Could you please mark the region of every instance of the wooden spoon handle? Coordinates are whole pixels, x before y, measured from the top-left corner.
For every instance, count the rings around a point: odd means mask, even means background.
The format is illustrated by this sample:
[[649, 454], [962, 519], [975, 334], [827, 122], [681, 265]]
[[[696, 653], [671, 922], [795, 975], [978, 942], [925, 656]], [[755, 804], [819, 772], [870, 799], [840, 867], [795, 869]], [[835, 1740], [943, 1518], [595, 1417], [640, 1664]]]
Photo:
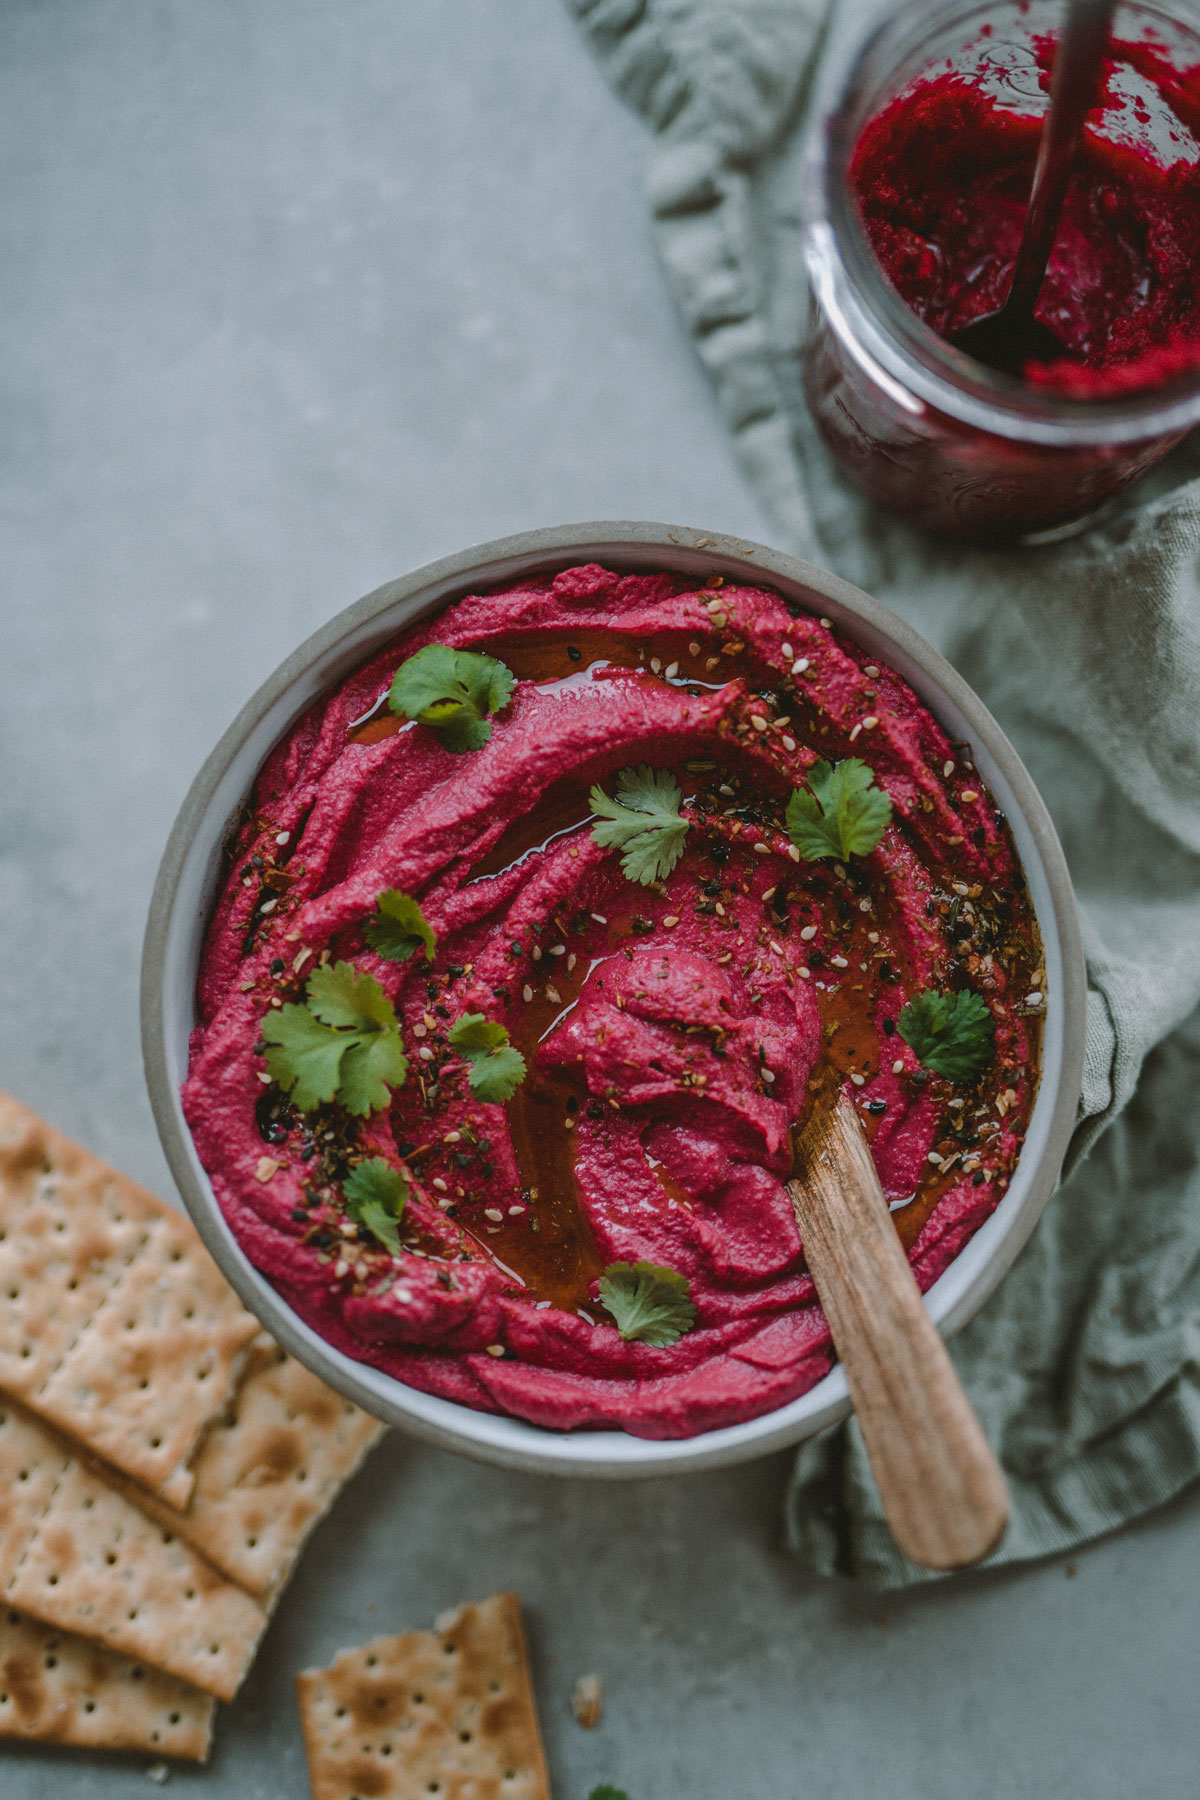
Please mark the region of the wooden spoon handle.
[[845, 1099], [808, 1126], [797, 1143], [797, 1178], [788, 1185], [809, 1266], [828, 1319], [888, 1521], [898, 1544], [914, 1562], [932, 1569], [954, 1569], [979, 1561], [1000, 1542], [1008, 1520], [1008, 1498], [1003, 1474], [926, 1310], [888, 1210], [857, 1114]]

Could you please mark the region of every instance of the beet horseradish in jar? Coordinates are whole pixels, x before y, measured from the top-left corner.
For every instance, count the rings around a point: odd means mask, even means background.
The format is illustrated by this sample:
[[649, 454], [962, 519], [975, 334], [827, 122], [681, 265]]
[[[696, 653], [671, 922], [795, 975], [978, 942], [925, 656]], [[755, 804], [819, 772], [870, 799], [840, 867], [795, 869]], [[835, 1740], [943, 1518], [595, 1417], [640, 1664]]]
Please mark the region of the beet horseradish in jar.
[[806, 396], [824, 439], [843, 470], [875, 500], [930, 530], [984, 542], [1011, 542], [1068, 529], [1165, 454], [1200, 417], [1200, 12], [1132, 3], [1118, 7], [1095, 106], [1090, 112], [1035, 312], [1065, 346], [1063, 356], [1010, 375], [988, 368], [947, 341], [973, 320], [996, 310], [1008, 295], [1065, 8], [1028, 0], [1022, 5], [910, 5], [875, 34], [861, 51], [814, 149], [807, 240], [814, 314], [805, 356]]

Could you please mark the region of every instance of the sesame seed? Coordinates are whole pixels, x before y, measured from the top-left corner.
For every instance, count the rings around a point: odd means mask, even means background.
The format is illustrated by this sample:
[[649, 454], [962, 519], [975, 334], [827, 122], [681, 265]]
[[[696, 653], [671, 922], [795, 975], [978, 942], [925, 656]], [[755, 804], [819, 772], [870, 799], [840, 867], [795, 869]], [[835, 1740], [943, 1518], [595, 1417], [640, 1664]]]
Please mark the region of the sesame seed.
[[505, 1354], [504, 1346], [499, 1344], [491, 1344], [486, 1347], [486, 1353], [495, 1358], [502, 1358]]
[[342, 1278], [349, 1272], [349, 1263], [343, 1258], [339, 1258], [335, 1265], [334, 1270], [335, 1278]]
[[677, 915], [670, 915], [665, 917], [662, 921], [664, 928], [672, 929], [680, 923], [680, 917]]
[[272, 1080], [271, 1076], [267, 1073], [259, 1071], [257, 1076], [258, 1080], [265, 1085], [270, 1085]]
[[895, 1059], [892, 1064], [892, 1073], [898, 1075], [902, 1073], [904, 1069], [904, 1063], [902, 1059]]
[[723, 783], [719, 785], [718, 791], [725, 797], [733, 797], [735, 791], [732, 786]]
[[872, 664], [864, 665], [864, 672], [866, 676], [872, 679], [878, 678], [880, 671], [879, 667]]
[[449, 1143], [456, 1143], [461, 1141], [461, 1133], [456, 1129], [452, 1129], [445, 1134], [444, 1138], [444, 1142]]
[[939, 1153], [935, 1150], [931, 1150], [928, 1154], [926, 1159], [928, 1163], [940, 1166], [942, 1159]]
[[431, 1061], [433, 1058], [433, 1050], [427, 1045], [421, 1045], [418, 1049], [418, 1054], [419, 1058], [425, 1061]]
[[679, 672], [679, 663], [675, 661], [667, 666], [664, 673], [666, 678], [670, 680], [678, 676]]
[[536, 962], [542, 960], [543, 953], [540, 946], [534, 945], [532, 949], [532, 959]]
[[967, 884], [960, 882], [955, 882], [951, 884], [953, 892], [960, 896], [965, 897], [969, 895], [969, 888]]
[[575, 968], [577, 961], [577, 953], [571, 952], [568, 956], [566, 967], [569, 973]]
[[770, 855], [770, 846], [763, 842], [756, 842], [752, 847], [754, 852], [761, 855]]
[[714, 597], [707, 600], [704, 604], [706, 609], [710, 614], [720, 610], [722, 603], [718, 598]]
[[523, 1000], [527, 1003], [532, 1001], [533, 997], [533, 990], [531, 985], [525, 984], [522, 990], [522, 994]]
[[689, 643], [688, 648], [689, 654], [694, 657], [699, 656], [701, 652], [701, 646], [699, 642], [693, 640]]
[[807, 980], [811, 979], [811, 972], [806, 966], [799, 966], [795, 971], [801, 979]]
[[832, 621], [830, 618], [822, 616], [820, 619], [820, 624], [827, 629], [832, 629]]
[[777, 885], [772, 885], [771, 887], [763, 891], [761, 898], [764, 902], [768, 901], [773, 897], [777, 890]]
[[878, 716], [873, 714], [865, 717], [862, 722], [863, 729], [868, 731], [876, 728], [879, 722]]
[[773, 1085], [776, 1080], [776, 1074], [771, 1070], [763, 1067], [760, 1071], [762, 1080], [769, 1085]]
[[970, 803], [978, 800], [979, 795], [977, 790], [969, 789], [964, 789], [961, 795], [961, 800], [965, 803]]
[[554, 1004], [561, 1004], [561, 996], [557, 989], [550, 985], [546, 985], [546, 995]]
[[277, 900], [273, 898], [262, 905], [261, 912], [265, 915], [271, 913], [275, 908], [277, 904]]
[[806, 942], [810, 942], [817, 934], [817, 927], [811, 924], [802, 928], [800, 934], [801, 939]]
[[865, 1083], [865, 1078], [862, 1074], [855, 1072], [851, 1072], [850, 1077], [851, 1083], [857, 1087], [862, 1087]]
[[765, 732], [768, 727], [768, 720], [763, 715], [755, 714], [750, 716], [750, 721], [754, 728], [761, 732]]
[[263, 1156], [258, 1159], [255, 1170], [255, 1179], [264, 1184], [270, 1181], [281, 1165], [273, 1159], [267, 1156]]
[[799, 863], [801, 859], [799, 848], [793, 844], [787, 847], [787, 854], [793, 862]]
[[802, 656], [795, 659], [791, 667], [791, 673], [795, 676], [803, 674], [809, 668], [810, 663], [808, 658]]
[[422, 1023], [413, 1024], [412, 1031], [413, 1036], [419, 1039], [426, 1037], [428, 1028]]
[[661, 673], [662, 667], [661, 659], [652, 656], [650, 664], [651, 671], [657, 674]]
[[956, 766], [953, 760], [948, 760], [943, 763], [943, 776], [948, 779], [954, 772]]
[[490, 1220], [498, 1223], [502, 1221], [503, 1217], [503, 1213], [499, 1208], [489, 1207], [484, 1210], [484, 1216]]
[[791, 660], [793, 656], [793, 649], [790, 643], [785, 640], [781, 645], [781, 653], [785, 659]]
[[788, 734], [783, 734], [781, 740], [783, 747], [790, 752], [794, 752], [797, 747], [796, 740]]
[[1034, 990], [1026, 995], [1024, 1003], [1029, 1006], [1041, 1006], [1043, 999], [1043, 994], [1038, 990]]
[[589, 915], [595, 923], [602, 925], [607, 925], [608, 921], [607, 916], [594, 912]]
[[716, 901], [715, 904], [715, 911], [718, 916], [722, 917], [726, 917], [726, 909], [720, 901]]
[[448, 1184], [441, 1176], [435, 1176], [432, 1181], [432, 1186], [440, 1192], [448, 1192]]
[[880, 940], [880, 934], [877, 932], [869, 932], [867, 935], [868, 941], [873, 944], [878, 944]]
[[279, 846], [286, 846], [290, 840], [290, 831], [279, 831], [275, 836], [275, 843]]
[[839, 955], [835, 955], [830, 959], [833, 966], [840, 968], [845, 968], [849, 966], [847, 959]]
[[565, 944], [558, 944], [550, 947], [549, 954], [552, 956], [561, 956], [566, 954], [566, 948]]
[[863, 728], [862, 722], [858, 722], [851, 730], [849, 734], [849, 741], [854, 742], [860, 734]]
[[858, 901], [859, 910], [864, 913], [870, 913], [872, 909], [872, 903], [869, 898], [863, 897]]

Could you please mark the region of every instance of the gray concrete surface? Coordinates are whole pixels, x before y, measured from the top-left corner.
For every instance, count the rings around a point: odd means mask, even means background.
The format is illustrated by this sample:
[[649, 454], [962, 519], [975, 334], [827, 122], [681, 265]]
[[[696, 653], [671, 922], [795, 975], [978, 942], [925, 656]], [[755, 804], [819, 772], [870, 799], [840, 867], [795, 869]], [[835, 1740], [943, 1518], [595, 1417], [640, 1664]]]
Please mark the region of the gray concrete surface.
[[[384, 579], [454, 547], [539, 523], [638, 515], [769, 536], [740, 478], [656, 268], [640, 194], [641, 132], [606, 89], [555, 0], [2, 0], [0, 46], [0, 1083], [148, 1184], [170, 1192], [141, 1080], [135, 1017], [140, 935], [160, 847], [198, 761], [259, 679], [317, 622]], [[223, 1711], [213, 1765], [170, 1777], [176, 1790], [231, 1800], [290, 1800], [307, 1792], [290, 1674], [369, 1634], [424, 1623], [454, 1600], [515, 1584], [528, 1609], [557, 1800], [583, 1800], [595, 1781], [619, 1782], [634, 1800], [1140, 1800], [1196, 1796], [1200, 1512], [1195, 1497], [1075, 1561], [881, 1601], [798, 1572], [778, 1545], [785, 1456], [715, 1476], [601, 1489], [506, 1475], [392, 1437], [317, 1534], [238, 1703]], [[105, 1759], [0, 1746], [2, 1800], [100, 1800], [151, 1793], [145, 1759]], [[605, 1723], [586, 1735], [568, 1713], [572, 1679], [594, 1668], [608, 1687]]]

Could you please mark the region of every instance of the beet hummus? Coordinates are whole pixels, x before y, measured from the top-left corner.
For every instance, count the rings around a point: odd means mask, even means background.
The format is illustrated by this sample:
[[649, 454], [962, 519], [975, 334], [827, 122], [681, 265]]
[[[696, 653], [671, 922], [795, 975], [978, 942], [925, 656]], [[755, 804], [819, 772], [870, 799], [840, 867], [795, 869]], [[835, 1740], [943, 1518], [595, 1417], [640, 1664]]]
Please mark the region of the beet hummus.
[[[301, 1317], [338, 1349], [426, 1392], [555, 1428], [616, 1426], [645, 1437], [680, 1437], [754, 1417], [803, 1394], [831, 1367], [831, 1347], [787, 1195], [792, 1127], [843, 1089], [854, 1098], [919, 1284], [928, 1288], [1000, 1201], [1020, 1150], [1037, 1082], [1044, 974], [1035, 924], [1006, 825], [969, 761], [900, 678], [831, 625], [760, 588], [587, 566], [462, 599], [405, 634], [308, 709], [268, 759], [228, 843], [227, 870], [204, 946], [184, 1108], [202, 1161], [240, 1246]], [[460, 665], [491, 686], [476, 718], [442, 698], [416, 720], [395, 709], [404, 681]], [[982, 1061], [940, 1064], [907, 1022], [925, 1003], [971, 1015]], [[803, 826], [836, 802], [859, 836], [821, 855]]]

